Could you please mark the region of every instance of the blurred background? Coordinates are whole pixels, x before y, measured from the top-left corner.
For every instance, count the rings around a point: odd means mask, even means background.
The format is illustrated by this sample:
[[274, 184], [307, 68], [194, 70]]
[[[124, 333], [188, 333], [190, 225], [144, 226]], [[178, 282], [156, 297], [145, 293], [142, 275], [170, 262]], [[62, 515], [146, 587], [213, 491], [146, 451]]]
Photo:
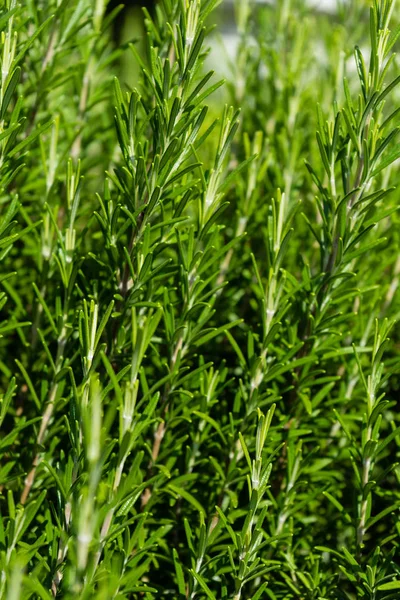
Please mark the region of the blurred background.
[[[220, 75], [225, 77], [233, 74], [229, 61], [234, 61], [238, 47], [239, 39], [235, 14], [239, 5], [238, 0], [222, 0], [221, 4], [213, 14], [213, 18], [217, 25], [212, 42], [211, 63], [209, 67], [214, 69]], [[123, 9], [119, 14], [114, 25], [114, 37], [116, 42], [124, 44], [134, 40], [138, 47], [144, 32], [143, 28], [144, 16], [143, 8], [153, 14], [158, 0], [125, 0]], [[368, 5], [368, 0], [304, 0], [303, 4], [305, 13], [312, 14], [323, 21], [332, 19], [339, 24], [346, 19], [346, 11], [357, 12]], [[288, 14], [292, 9], [293, 0], [253, 0], [253, 11], [275, 9], [277, 4], [282, 5]], [[128, 84], [135, 85], [137, 73], [130, 54], [122, 65], [123, 77]], [[108, 13], [121, 5], [121, 0], [111, 0], [108, 5]], [[368, 18], [368, 10], [363, 12]], [[299, 7], [299, 1], [295, 5]], [[324, 22], [320, 26], [324, 28]]]

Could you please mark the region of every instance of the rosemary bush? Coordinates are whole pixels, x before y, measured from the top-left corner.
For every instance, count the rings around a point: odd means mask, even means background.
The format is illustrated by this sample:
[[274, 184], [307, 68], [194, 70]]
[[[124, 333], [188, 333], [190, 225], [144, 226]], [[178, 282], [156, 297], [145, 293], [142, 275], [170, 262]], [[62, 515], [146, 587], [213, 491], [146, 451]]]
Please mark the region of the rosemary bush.
[[225, 16], [217, 0], [160, 0], [153, 14], [144, 11], [144, 34], [119, 47], [113, 40], [113, 23], [122, 10], [100, 0], [2, 0], [0, 13], [1, 45], [0, 120], [0, 566], [0, 598], [8, 600], [173, 598], [193, 600], [388, 599], [400, 598], [400, 419], [397, 407], [400, 340], [397, 325], [400, 280], [398, 190], [400, 78], [394, 53], [400, 34], [400, 11], [394, 0], [374, 0], [371, 8], [358, 0], [338, 5], [334, 16], [315, 12], [302, 0], [277, 0], [271, 5], [236, 1], [238, 44], [234, 58], [225, 57], [230, 75], [225, 83], [208, 70], [214, 23]]

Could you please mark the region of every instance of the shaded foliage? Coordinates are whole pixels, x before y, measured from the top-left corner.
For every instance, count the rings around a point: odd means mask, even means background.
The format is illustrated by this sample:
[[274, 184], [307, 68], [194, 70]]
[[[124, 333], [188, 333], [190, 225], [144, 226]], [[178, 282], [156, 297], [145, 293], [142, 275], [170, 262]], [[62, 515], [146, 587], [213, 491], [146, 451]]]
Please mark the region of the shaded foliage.
[[[400, 15], [394, 0], [374, 0], [370, 11], [356, 0], [338, 8], [334, 18], [311, 11], [302, 0], [279, 0], [269, 7], [242, 0], [235, 3], [239, 44], [229, 66], [232, 77], [224, 84], [208, 69], [218, 0], [162, 0], [151, 14], [145, 10], [144, 51], [135, 40], [126, 49], [113, 42], [112, 28], [122, 9], [103, 0], [6, 1], [1, 5], [0, 166], [0, 452], [0, 598], [93, 598], [260, 599], [397, 598], [400, 587], [399, 544], [399, 497], [398, 330], [400, 261], [398, 232], [399, 86], [395, 57]], [[117, 76], [126, 53], [141, 73], [134, 89]]]

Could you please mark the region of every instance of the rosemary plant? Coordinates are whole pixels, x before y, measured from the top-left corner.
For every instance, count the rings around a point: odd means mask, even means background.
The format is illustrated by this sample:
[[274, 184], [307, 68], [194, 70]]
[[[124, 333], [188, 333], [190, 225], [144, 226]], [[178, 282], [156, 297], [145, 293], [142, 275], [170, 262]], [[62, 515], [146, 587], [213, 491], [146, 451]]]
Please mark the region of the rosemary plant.
[[5, 0], [0, 3], [0, 456], [0, 598], [5, 600], [98, 599], [262, 600], [394, 599], [399, 597], [400, 421], [397, 400], [399, 385], [399, 285], [398, 184], [400, 82], [395, 53], [400, 33], [400, 9], [394, 0], [373, 0], [370, 9], [358, 0], [339, 3], [330, 14], [310, 8], [304, 0], [236, 1], [237, 46], [233, 58], [226, 55], [228, 80], [220, 81], [213, 24], [225, 19], [229, 4], [215, 0], [159, 0], [153, 12], [143, 11], [143, 33], [118, 46], [113, 28], [124, 19], [124, 10], [105, 0]]

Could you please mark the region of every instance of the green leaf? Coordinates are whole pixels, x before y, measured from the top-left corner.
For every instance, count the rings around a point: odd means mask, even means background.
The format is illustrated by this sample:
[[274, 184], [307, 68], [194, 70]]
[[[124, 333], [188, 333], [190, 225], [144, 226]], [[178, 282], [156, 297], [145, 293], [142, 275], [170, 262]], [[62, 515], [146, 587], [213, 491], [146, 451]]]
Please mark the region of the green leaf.
[[186, 597], [186, 586], [182, 567], [180, 563], [178, 554], [175, 548], [173, 550], [173, 558], [178, 585], [178, 590], [180, 594], [184, 597]]
[[371, 517], [367, 520], [366, 525], [366, 529], [368, 529], [377, 523], [386, 516], [398, 511], [400, 507], [400, 502], [395, 502], [388, 507], [381, 511], [376, 515], [373, 517]]
[[24, 366], [22, 364], [18, 359], [14, 359], [17, 365], [21, 371], [27, 385], [38, 410], [41, 411], [41, 403], [38, 396], [37, 395], [30, 377]]
[[7, 109], [12, 98], [14, 94], [16, 87], [19, 83], [21, 71], [20, 67], [16, 67], [13, 72], [10, 79], [5, 92], [3, 98], [0, 111], [0, 120], [4, 119]]
[[213, 594], [203, 578], [202, 578], [200, 574], [195, 571], [194, 569], [190, 569], [190, 571], [189, 571], [205, 593], [207, 597], [211, 600], [217, 600], [215, 595]]
[[208, 333], [204, 335], [200, 334], [192, 340], [192, 344], [196, 346], [200, 346], [220, 335], [223, 334], [230, 329], [242, 323], [242, 318], [232, 322], [228, 324], [222, 326], [218, 328], [213, 329]]
[[206, 516], [205, 510], [198, 500], [191, 494], [183, 488], [172, 483], [168, 483], [166, 490], [171, 490], [175, 494], [181, 497], [188, 502], [193, 506], [202, 514]]
[[386, 591], [391, 590], [400, 589], [400, 580], [395, 580], [378, 586], [377, 589], [381, 591]]

